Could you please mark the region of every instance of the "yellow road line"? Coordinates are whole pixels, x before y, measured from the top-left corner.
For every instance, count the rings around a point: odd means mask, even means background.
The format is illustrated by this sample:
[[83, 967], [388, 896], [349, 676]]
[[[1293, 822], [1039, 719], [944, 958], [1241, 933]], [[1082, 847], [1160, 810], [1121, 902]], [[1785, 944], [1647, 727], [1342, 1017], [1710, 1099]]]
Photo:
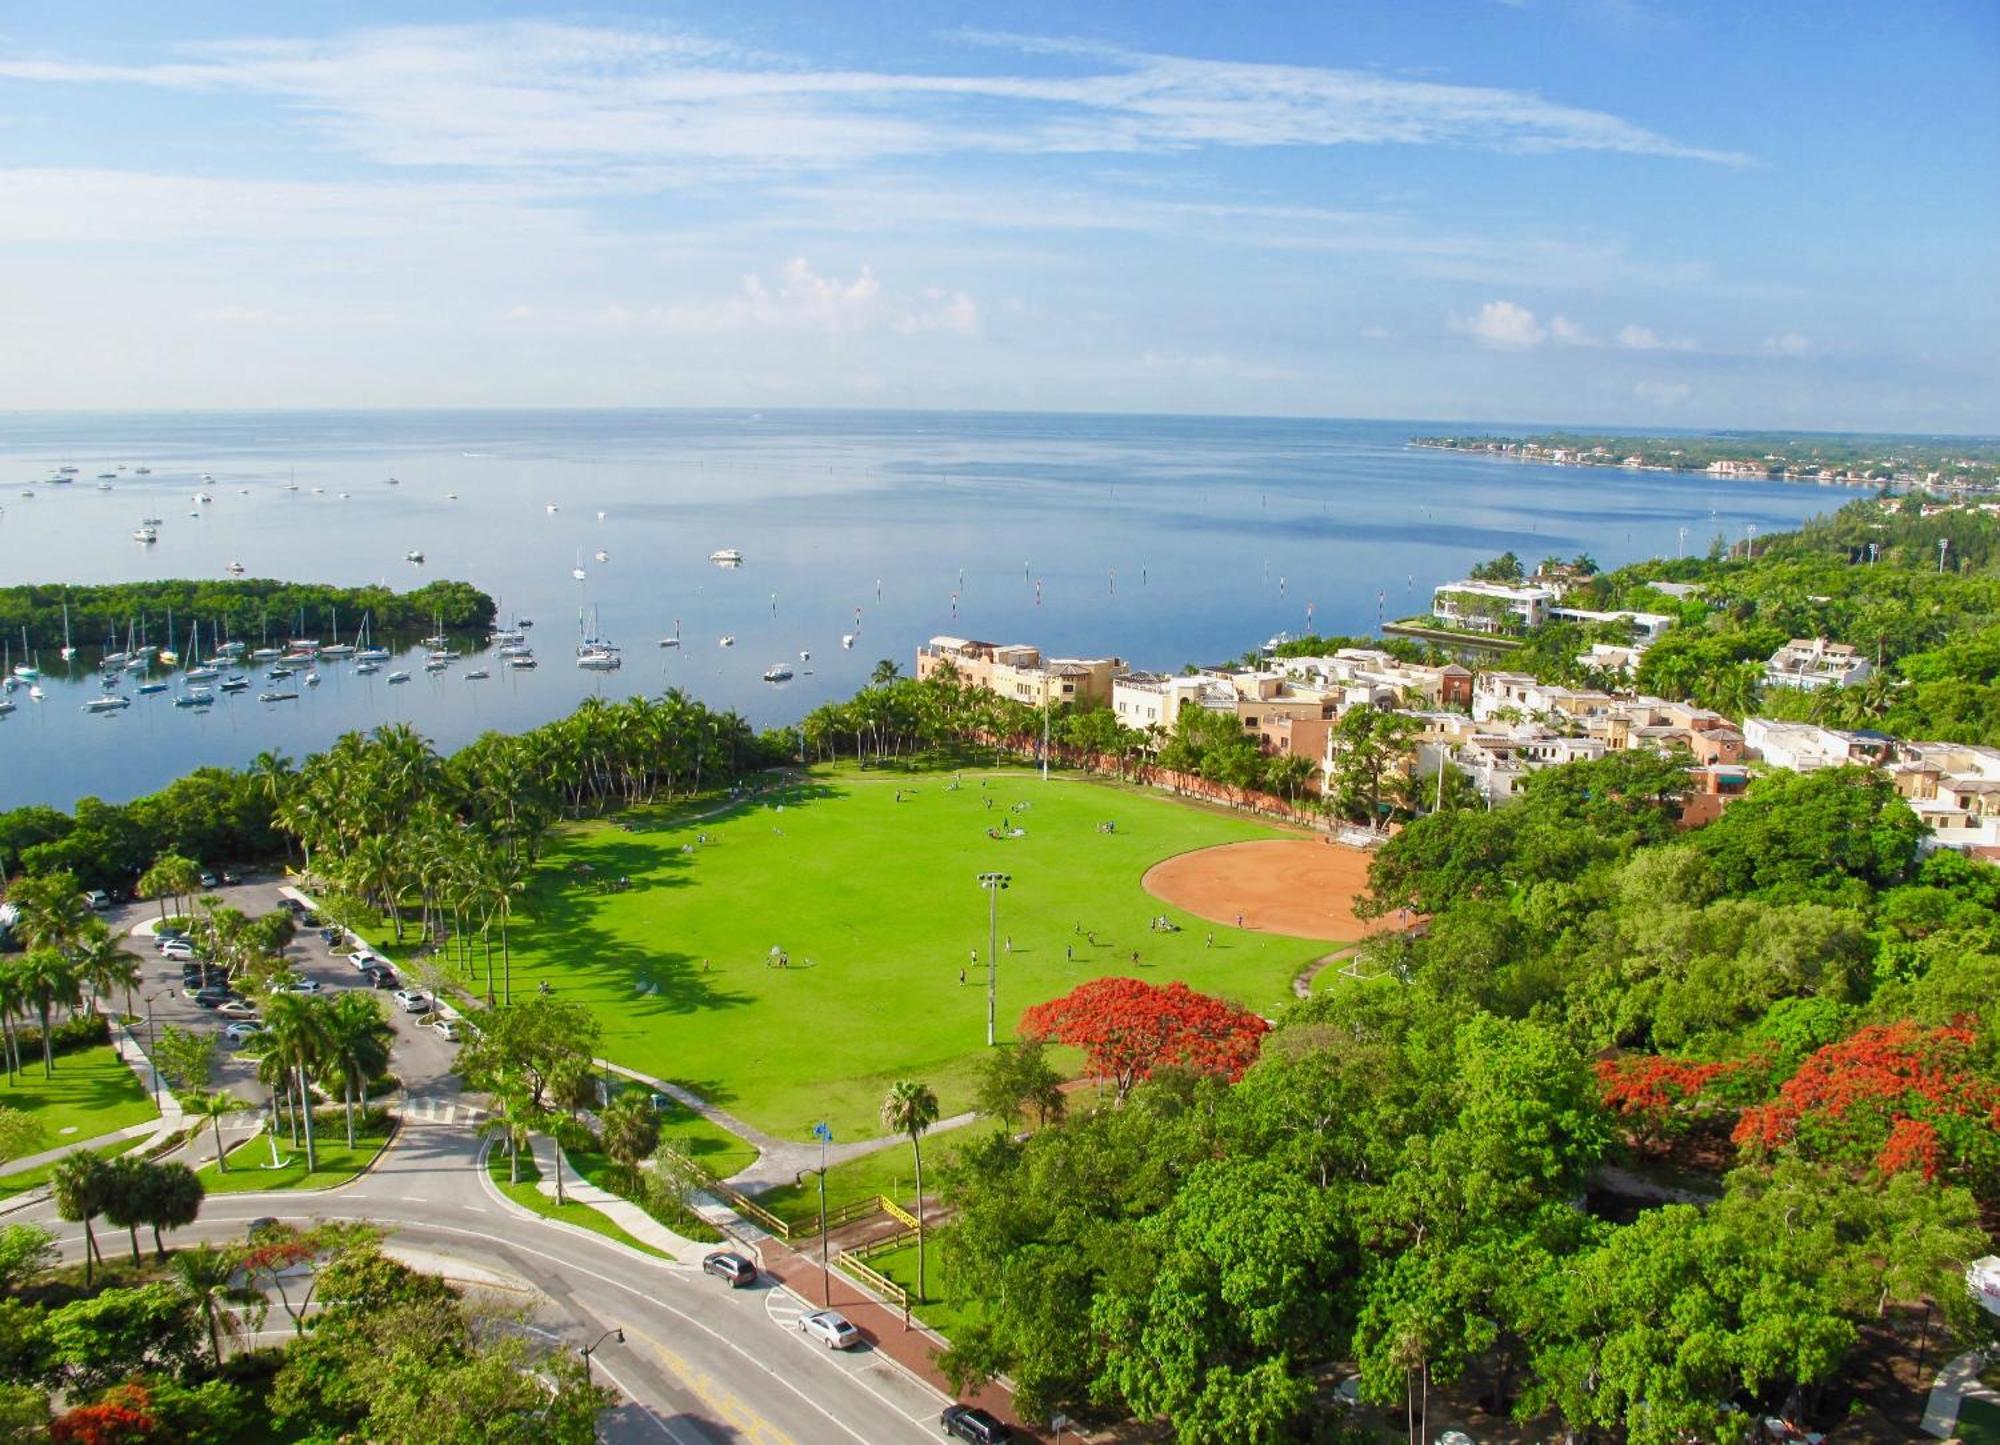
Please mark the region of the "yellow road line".
[[752, 1445], [796, 1445], [792, 1438], [755, 1413], [713, 1375], [694, 1366], [678, 1353], [659, 1341], [628, 1327], [627, 1334], [644, 1342], [677, 1378], [721, 1420], [736, 1430]]

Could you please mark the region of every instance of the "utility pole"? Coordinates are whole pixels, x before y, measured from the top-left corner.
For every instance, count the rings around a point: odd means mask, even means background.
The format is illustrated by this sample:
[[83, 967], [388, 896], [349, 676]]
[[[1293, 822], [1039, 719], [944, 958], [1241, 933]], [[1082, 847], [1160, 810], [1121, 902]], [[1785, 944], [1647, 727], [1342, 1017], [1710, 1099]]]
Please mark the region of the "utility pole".
[[996, 1042], [997, 983], [997, 895], [1010, 886], [1011, 877], [1003, 873], [989, 872], [979, 875], [979, 884], [989, 892], [989, 928], [988, 979], [986, 1022], [986, 1043], [991, 1048]]
[[828, 1247], [826, 1185], [826, 1151], [832, 1137], [829, 1125], [823, 1121], [814, 1124], [813, 1133], [820, 1143], [821, 1157], [821, 1167], [819, 1173], [820, 1248], [823, 1284], [823, 1304], [830, 1309], [830, 1275], [828, 1263]]

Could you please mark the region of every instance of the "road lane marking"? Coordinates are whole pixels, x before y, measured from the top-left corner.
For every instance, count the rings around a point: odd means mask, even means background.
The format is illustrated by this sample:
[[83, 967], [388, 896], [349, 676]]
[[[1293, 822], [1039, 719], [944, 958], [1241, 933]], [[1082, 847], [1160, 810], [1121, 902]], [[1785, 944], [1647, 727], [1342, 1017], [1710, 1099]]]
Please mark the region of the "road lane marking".
[[633, 1328], [627, 1333], [642, 1340], [665, 1364], [669, 1372], [733, 1429], [741, 1433], [754, 1445], [795, 1445], [792, 1437], [759, 1415], [711, 1374], [697, 1367], [676, 1352], [644, 1332]]

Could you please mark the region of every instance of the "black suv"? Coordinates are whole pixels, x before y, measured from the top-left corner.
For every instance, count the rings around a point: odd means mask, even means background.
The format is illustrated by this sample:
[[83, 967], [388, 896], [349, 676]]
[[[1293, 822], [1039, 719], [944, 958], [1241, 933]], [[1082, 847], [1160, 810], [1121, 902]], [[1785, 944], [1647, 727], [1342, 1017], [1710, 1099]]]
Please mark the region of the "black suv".
[[1013, 1438], [1010, 1428], [990, 1413], [976, 1406], [953, 1404], [942, 1411], [941, 1424], [945, 1434], [975, 1445], [1002, 1445]]
[[705, 1272], [725, 1280], [735, 1289], [756, 1283], [757, 1275], [756, 1267], [746, 1258], [736, 1253], [724, 1251], [711, 1254], [704, 1259], [702, 1268]]

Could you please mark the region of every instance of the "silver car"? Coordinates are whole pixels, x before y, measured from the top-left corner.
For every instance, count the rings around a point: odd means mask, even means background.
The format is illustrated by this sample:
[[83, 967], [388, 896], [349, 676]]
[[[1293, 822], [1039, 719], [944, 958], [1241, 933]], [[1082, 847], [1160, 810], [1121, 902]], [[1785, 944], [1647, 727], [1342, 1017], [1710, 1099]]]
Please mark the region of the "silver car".
[[848, 1349], [859, 1345], [864, 1341], [860, 1331], [836, 1311], [823, 1310], [805, 1315], [800, 1321], [800, 1329], [809, 1336], [823, 1342], [831, 1349]]

